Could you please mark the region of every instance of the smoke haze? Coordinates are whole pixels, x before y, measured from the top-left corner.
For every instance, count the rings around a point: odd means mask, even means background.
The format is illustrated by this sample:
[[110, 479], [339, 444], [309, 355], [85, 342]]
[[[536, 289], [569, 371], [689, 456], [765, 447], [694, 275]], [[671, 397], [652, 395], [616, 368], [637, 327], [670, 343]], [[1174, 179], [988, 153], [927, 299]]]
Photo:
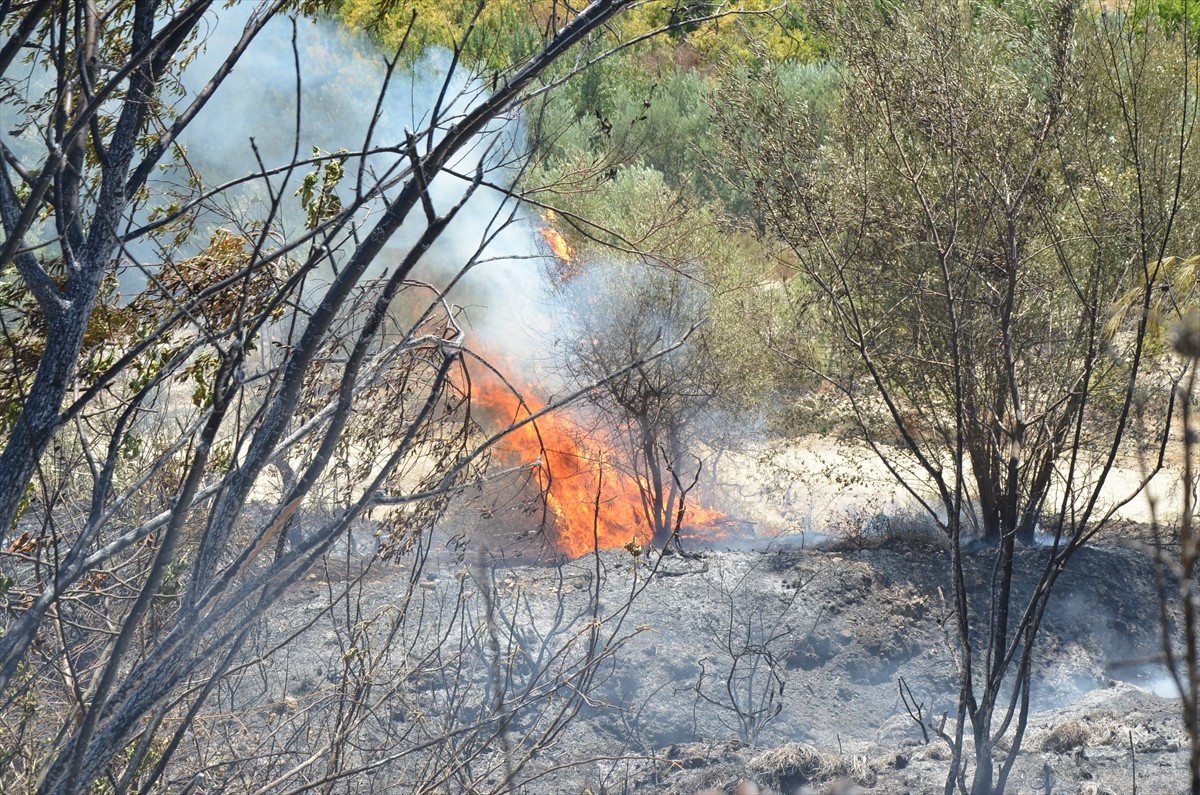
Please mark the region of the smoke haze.
[[[258, 157], [269, 170], [312, 155], [314, 148], [330, 153], [392, 146], [404, 141], [407, 130], [427, 134], [432, 112], [444, 85], [448, 85], [440, 126], [431, 133], [434, 140], [462, 113], [485, 96], [481, 85], [461, 67], [448, 77], [450, 58], [446, 50], [428, 50], [409, 67], [398, 66], [381, 103], [379, 95], [386, 78], [385, 54], [364, 38], [328, 21], [278, 18], [265, 27], [182, 139], [190, 161], [208, 187], [259, 171]], [[547, 327], [547, 291], [536, 231], [509, 196], [482, 186], [421, 262], [413, 276], [440, 290], [459, 279], [448, 299], [462, 307], [468, 345], [513, 352], [530, 351]], [[469, 176], [482, 165], [490, 181], [503, 185], [514, 179], [525, 137], [520, 120], [512, 117], [484, 133], [458, 157], [451, 170]], [[189, 97], [197, 92], [240, 36], [250, 10], [237, 5], [213, 17], [203, 51], [185, 73], [183, 82]], [[408, 165], [391, 152], [348, 160], [339, 192], [344, 201], [350, 200], [361, 167], [365, 184]], [[423, 213], [416, 212], [388, 244], [369, 277], [378, 277], [396, 266], [425, 228]], [[286, 200], [281, 231], [290, 236], [303, 231], [303, 212], [294, 193], [311, 166], [301, 166], [281, 188], [282, 176], [274, 177], [274, 187]], [[223, 196], [233, 218], [262, 216], [267, 192], [259, 181]], [[434, 207], [443, 213], [461, 200], [468, 183], [455, 175], [443, 173], [430, 186]], [[359, 221], [369, 227], [378, 204], [361, 213]], [[374, 116], [376, 120], [372, 140], [366, 138]]]

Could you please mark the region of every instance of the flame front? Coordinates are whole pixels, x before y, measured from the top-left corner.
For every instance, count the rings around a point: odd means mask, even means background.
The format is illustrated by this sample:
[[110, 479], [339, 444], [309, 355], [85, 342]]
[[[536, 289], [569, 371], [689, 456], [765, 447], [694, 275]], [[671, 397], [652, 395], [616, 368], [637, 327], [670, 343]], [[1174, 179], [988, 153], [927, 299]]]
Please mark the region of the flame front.
[[[497, 447], [496, 456], [504, 466], [533, 466], [538, 482], [555, 517], [555, 541], [560, 551], [572, 557], [578, 557], [597, 549], [618, 548], [633, 542], [644, 544], [650, 541], [641, 488], [635, 479], [617, 469], [612, 463], [614, 456], [606, 446], [594, 439], [584, 440], [584, 431], [561, 412], [553, 412], [508, 433]], [[546, 405], [526, 397], [524, 405], [511, 391], [499, 385], [477, 381], [472, 386], [472, 406], [484, 409], [503, 422], [515, 423], [543, 409]], [[725, 515], [717, 511], [688, 506], [683, 523], [689, 527], [711, 526], [726, 520]]]
[[552, 227], [545, 227], [540, 230], [543, 237], [556, 257], [566, 263], [571, 263], [575, 256], [575, 250], [565, 239], [559, 231]]
[[579, 266], [576, 260], [576, 251], [567, 241], [555, 226], [557, 217], [553, 210], [547, 210], [543, 216], [544, 225], [540, 228], [539, 232], [558, 261], [558, 267], [561, 278], [567, 279], [578, 274]]

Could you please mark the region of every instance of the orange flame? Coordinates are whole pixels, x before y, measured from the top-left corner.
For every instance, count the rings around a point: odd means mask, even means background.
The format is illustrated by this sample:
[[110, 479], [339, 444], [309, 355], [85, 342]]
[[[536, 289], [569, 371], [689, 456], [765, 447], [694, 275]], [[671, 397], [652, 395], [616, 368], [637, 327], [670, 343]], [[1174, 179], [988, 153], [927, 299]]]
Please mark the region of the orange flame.
[[569, 244], [558, 230], [551, 227], [547, 227], [540, 230], [543, 237], [550, 247], [555, 256], [564, 262], [569, 264], [573, 261], [576, 252], [573, 247]]
[[[618, 548], [633, 543], [648, 543], [651, 535], [644, 512], [642, 492], [636, 480], [612, 466], [614, 455], [604, 444], [594, 439], [584, 440], [585, 432], [563, 412], [553, 412], [510, 432], [497, 447], [497, 457], [504, 466], [534, 466], [538, 483], [555, 517], [555, 540], [560, 551], [572, 557], [578, 557], [598, 549]], [[485, 410], [505, 422], [517, 422], [543, 409], [546, 405], [527, 396], [524, 406], [512, 392], [498, 385], [476, 381], [472, 389], [472, 405]], [[684, 525], [691, 528], [707, 527], [714, 529], [727, 518], [722, 512], [689, 505], [685, 510]]]
[[575, 260], [576, 251], [555, 227], [557, 217], [553, 210], [547, 210], [543, 217], [546, 224], [539, 231], [541, 235], [560, 264], [560, 274], [564, 279], [574, 275], [579, 271]]

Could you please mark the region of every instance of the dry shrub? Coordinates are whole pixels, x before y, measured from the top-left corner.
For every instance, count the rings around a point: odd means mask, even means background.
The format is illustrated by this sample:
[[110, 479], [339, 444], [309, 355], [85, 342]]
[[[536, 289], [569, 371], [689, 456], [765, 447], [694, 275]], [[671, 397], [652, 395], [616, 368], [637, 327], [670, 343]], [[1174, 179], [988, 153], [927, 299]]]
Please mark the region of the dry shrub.
[[749, 760], [749, 768], [770, 781], [784, 791], [790, 791], [801, 785], [828, 781], [832, 779], [846, 779], [862, 786], [870, 787], [877, 783], [878, 777], [876, 766], [864, 757], [822, 753], [809, 745], [792, 743], [762, 752]]
[[1079, 747], [1086, 746], [1091, 737], [1091, 730], [1089, 726], [1078, 720], [1067, 720], [1054, 727], [1040, 739], [1041, 750], [1056, 753], [1067, 753]]
[[826, 777], [823, 755], [813, 747], [806, 744], [791, 743], [764, 751], [751, 759], [749, 765], [751, 769], [776, 778], [789, 777], [802, 777], [806, 782]]
[[878, 515], [873, 522], [878, 525], [877, 530], [885, 539], [932, 547], [938, 549], [950, 549], [950, 539], [925, 512], [911, 509]]
[[932, 743], [919, 752], [927, 759], [938, 761], [945, 761], [950, 759], [951, 754], [949, 749], [941, 743]]
[[1078, 795], [1119, 795], [1116, 792], [1094, 781], [1089, 781], [1081, 784], [1078, 790]]
[[842, 766], [838, 773], [839, 777], [849, 780], [861, 786], [868, 787], [874, 786], [878, 780], [878, 772], [876, 764], [861, 755], [847, 758], [843, 757], [840, 761]]

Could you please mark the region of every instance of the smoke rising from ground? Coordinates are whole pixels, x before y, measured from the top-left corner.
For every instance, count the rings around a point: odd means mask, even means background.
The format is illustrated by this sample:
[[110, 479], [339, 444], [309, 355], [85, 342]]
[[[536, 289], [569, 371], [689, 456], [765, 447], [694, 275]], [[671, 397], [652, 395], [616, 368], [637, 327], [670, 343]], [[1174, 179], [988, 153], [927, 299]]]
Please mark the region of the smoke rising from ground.
[[[387, 55], [368, 40], [330, 21], [277, 18], [264, 29], [182, 139], [189, 160], [207, 187], [311, 156], [315, 149], [328, 153], [386, 148], [405, 141], [406, 130], [436, 141], [460, 114], [485, 97], [482, 85], [461, 66], [450, 76], [450, 54], [443, 50], [426, 51], [410, 66], [398, 65], [382, 100]], [[531, 349], [537, 331], [545, 328], [543, 252], [535, 246], [536, 231], [509, 196], [482, 186], [420, 263], [413, 277], [442, 290], [459, 278], [449, 299], [465, 310], [461, 318], [468, 345], [511, 351]], [[490, 181], [504, 186], [516, 176], [526, 141], [522, 124], [515, 116], [487, 131], [451, 165], [451, 170], [469, 178], [481, 166]], [[241, 4], [213, 16], [204, 47], [182, 80], [189, 96], [194, 95], [240, 35], [251, 10]], [[407, 164], [388, 152], [347, 160], [339, 195], [349, 202], [360, 174], [365, 185], [384, 175], [396, 176]], [[280, 232], [289, 237], [303, 232], [303, 211], [295, 194], [303, 177], [315, 167], [304, 165], [288, 177], [274, 176], [273, 186], [285, 200]], [[426, 226], [420, 211], [391, 240], [368, 277], [379, 277], [397, 265]], [[231, 219], [262, 216], [267, 196], [263, 182], [256, 182], [222, 197]], [[441, 174], [430, 185], [433, 204], [443, 214], [463, 198], [468, 182], [453, 174]], [[431, 115], [445, 87], [440, 124], [430, 132]], [[359, 220], [369, 226], [378, 203], [361, 212]], [[166, 178], [177, 182], [185, 174], [178, 169]], [[214, 213], [210, 227], [227, 222]]]

